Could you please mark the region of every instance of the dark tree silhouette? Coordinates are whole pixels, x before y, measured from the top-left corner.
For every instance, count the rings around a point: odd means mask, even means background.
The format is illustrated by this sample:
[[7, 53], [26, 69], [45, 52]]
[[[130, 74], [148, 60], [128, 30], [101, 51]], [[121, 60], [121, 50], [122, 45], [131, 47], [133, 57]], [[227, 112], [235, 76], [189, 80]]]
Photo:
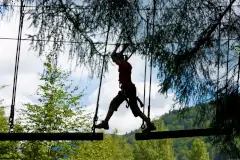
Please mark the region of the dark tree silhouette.
[[[161, 93], [166, 93], [171, 89], [176, 93], [176, 99], [182, 108], [203, 103], [214, 102], [213, 109], [219, 107], [221, 111], [218, 116], [222, 114], [223, 106], [216, 102], [222, 99], [222, 94], [218, 96], [215, 94], [219, 91], [225, 95], [230, 95], [233, 91], [234, 86], [238, 86], [239, 73], [238, 56], [231, 49], [239, 44], [240, 31], [239, 24], [239, 0], [201, 0], [166, 0], [156, 1], [156, 14], [153, 22], [153, 1], [127, 0], [87, 0], [81, 1], [65, 0], [42, 0], [40, 1], [26, 0], [27, 15], [32, 23], [32, 27], [36, 28], [37, 32], [33, 35], [28, 35], [32, 40], [32, 47], [38, 51], [40, 55], [47, 51], [47, 46], [51, 47], [49, 54], [59, 55], [63, 50], [68, 51], [70, 58], [76, 57], [79, 65], [88, 67], [93, 75], [100, 73], [102, 57], [104, 53], [105, 42], [107, 33], [109, 33], [108, 47], [115, 43], [131, 43], [131, 48], [136, 47], [136, 54], [146, 56], [144, 43], [152, 42], [150, 46], [150, 50], [153, 55], [154, 64], [158, 69], [158, 76]], [[146, 37], [146, 14], [149, 14], [150, 37]], [[221, 126], [223, 122], [217, 120], [217, 117], [213, 117], [212, 126]], [[208, 109], [202, 108], [199, 114], [204, 115], [210, 113]], [[6, 1], [5, 8], [8, 3], [16, 5], [17, 0], [14, 2]], [[152, 34], [153, 23], [155, 25], [154, 36]], [[222, 142], [223, 138], [219, 137], [218, 143]], [[232, 142], [231, 138], [227, 140], [225, 136], [225, 141]], [[231, 114], [230, 119], [234, 119]]]

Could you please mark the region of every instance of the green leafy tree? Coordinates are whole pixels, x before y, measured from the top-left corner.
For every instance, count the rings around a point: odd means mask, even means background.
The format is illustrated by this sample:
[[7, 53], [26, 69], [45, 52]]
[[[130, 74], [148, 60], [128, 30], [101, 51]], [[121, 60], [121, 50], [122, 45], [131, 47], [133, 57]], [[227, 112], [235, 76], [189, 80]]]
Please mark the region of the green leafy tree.
[[206, 144], [200, 139], [198, 138], [196, 138], [193, 143], [192, 146], [191, 150], [189, 154], [189, 160], [210, 160], [208, 151], [207, 150]]
[[[128, 43], [131, 41], [136, 44], [137, 52], [142, 55], [146, 55], [146, 49], [143, 43], [148, 42], [149, 37], [143, 34], [146, 24], [147, 14], [150, 13], [150, 27], [153, 27], [153, 21], [155, 25], [154, 35], [149, 38], [154, 42], [150, 49], [153, 54], [154, 63], [158, 70], [158, 77], [162, 93], [166, 93], [170, 90], [175, 93], [177, 99], [182, 107], [216, 100], [216, 94], [217, 82], [216, 78], [217, 64], [220, 64], [220, 68], [225, 68], [227, 62], [232, 65], [228, 67], [229, 71], [221, 76], [230, 78], [231, 82], [221, 77], [221, 84], [229, 83], [229, 87], [237, 83], [238, 61], [231, 55], [227, 61], [228, 45], [234, 46], [239, 44], [237, 37], [240, 29], [236, 12], [239, 8], [237, 0], [226, 1], [218, 2], [220, 1], [198, 0], [174, 0], [150, 1], [146, 4], [136, 0], [112, 0], [106, 1], [92, 0], [82, 1], [45, 0], [41, 1], [26, 1], [29, 5], [34, 4], [37, 8], [29, 8], [27, 16], [33, 26], [38, 31], [28, 36], [32, 41], [32, 47], [39, 51], [40, 56], [48, 48], [50, 41], [42, 41], [42, 39], [49, 40], [54, 40], [55, 44], [51, 42], [51, 49], [52, 53], [59, 55], [65, 48], [66, 41], [74, 42], [69, 47], [69, 54], [71, 58], [75, 56], [79, 60], [79, 64], [83, 66], [89, 66], [93, 74], [98, 75], [101, 68], [100, 63], [103, 52], [102, 48], [106, 43], [94, 43], [97, 36], [104, 42], [108, 34], [109, 38], [121, 43]], [[15, 4], [20, 1], [15, 0], [11, 1], [7, 0], [3, 2], [4, 11], [11, 10], [11, 4]], [[220, 52], [218, 52], [219, 44], [216, 40], [219, 36], [219, 30], [221, 35]], [[235, 43], [225, 43], [226, 39], [235, 39]], [[234, 146], [227, 145], [224, 149], [233, 150]], [[198, 112], [203, 115], [209, 112], [206, 108], [203, 112]], [[218, 90], [223, 90], [225, 86], [221, 85]], [[223, 138], [219, 138], [218, 142], [222, 142]], [[216, 53], [221, 53], [220, 58]]]
[[[0, 159], [14, 159], [19, 160], [21, 159], [21, 155], [18, 151], [19, 144], [20, 144], [19, 142], [9, 141], [0, 141]], [[7, 117], [5, 117], [4, 107], [0, 107], [0, 132], [3, 133], [8, 133], [9, 126], [8, 124]], [[15, 130], [16, 132], [20, 131], [20, 128], [19, 123], [16, 123], [15, 126]]]
[[[162, 140], [148, 140], [138, 141], [136, 142], [136, 146], [134, 152], [134, 158], [137, 160], [175, 160], [174, 154], [173, 147], [172, 148], [173, 143], [171, 139], [166, 139]], [[157, 128], [156, 132], [157, 131], [164, 131], [168, 129], [164, 126], [164, 125], [163, 121], [159, 120], [158, 120], [154, 122]]]
[[[14, 159], [19, 160], [21, 159], [21, 155], [18, 151], [19, 142], [7, 141], [1, 141], [0, 144], [0, 159]], [[5, 115], [5, 111], [4, 111], [6, 107], [2, 106], [2, 101], [3, 103], [4, 99], [0, 99], [0, 132], [3, 133], [7, 133], [9, 129], [8, 120], [6, 116]], [[20, 127], [18, 122], [16, 122], [15, 127], [16, 132], [20, 131]], [[0, 90], [8, 86], [4, 85], [1, 85], [3, 86], [0, 86]]]
[[121, 136], [117, 135], [117, 131], [116, 131], [112, 134], [104, 134], [104, 140], [102, 141], [88, 142], [84, 142], [80, 143], [77, 153], [76, 157], [74, 157], [75, 159], [82, 160], [96, 160], [94, 159], [102, 160], [133, 160], [133, 148], [127, 143], [127, 139], [126, 139]]
[[[72, 82], [68, 80], [70, 73], [62, 71], [56, 66], [52, 65], [50, 57], [47, 57], [47, 61], [44, 64], [46, 71], [42, 76], [41, 74], [41, 80], [44, 81], [44, 84], [39, 86], [37, 93], [39, 97], [37, 104], [33, 104], [29, 103], [23, 105], [27, 108], [21, 111], [22, 117], [25, 118], [20, 119], [24, 128], [26, 132], [46, 133], [57, 132], [77, 132], [89, 130], [89, 125], [90, 119], [88, 115], [84, 113], [80, 105], [80, 99], [83, 95], [83, 93], [78, 91], [78, 87], [73, 87]], [[74, 152], [74, 148], [72, 146], [72, 142], [61, 142], [38, 141], [34, 142], [26, 142], [22, 143], [21, 147], [21, 151], [25, 157], [22, 159], [44, 159], [49, 160], [62, 157], [66, 154], [70, 154]]]

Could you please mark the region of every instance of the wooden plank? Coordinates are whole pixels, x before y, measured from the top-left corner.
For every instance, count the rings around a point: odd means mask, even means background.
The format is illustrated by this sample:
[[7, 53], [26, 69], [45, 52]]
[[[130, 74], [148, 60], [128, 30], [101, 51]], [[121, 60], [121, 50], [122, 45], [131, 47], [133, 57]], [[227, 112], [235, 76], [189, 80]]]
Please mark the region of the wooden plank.
[[210, 136], [217, 135], [226, 135], [231, 133], [231, 130], [222, 130], [213, 128], [209, 128], [207, 129], [200, 129], [184, 130], [166, 131], [158, 132], [140, 133], [136, 133], [135, 135], [135, 139], [138, 140], [145, 140], [160, 139], [175, 138], [192, 137]]
[[0, 141], [28, 141], [45, 140], [49, 141], [66, 140], [81, 140], [85, 141], [94, 140], [103, 140], [103, 133], [94, 133], [96, 134], [90, 133], [0, 133]]

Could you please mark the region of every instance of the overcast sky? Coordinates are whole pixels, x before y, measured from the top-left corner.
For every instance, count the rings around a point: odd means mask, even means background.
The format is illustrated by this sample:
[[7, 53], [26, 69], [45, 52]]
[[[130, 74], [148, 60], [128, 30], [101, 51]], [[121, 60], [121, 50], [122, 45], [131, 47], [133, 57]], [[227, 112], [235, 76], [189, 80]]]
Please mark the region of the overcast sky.
[[[34, 103], [35, 100], [34, 95], [39, 84], [41, 84], [39, 77], [39, 73], [42, 73], [43, 69], [43, 60], [33, 51], [29, 49], [29, 41], [22, 41], [20, 61], [17, 89], [16, 104], [16, 109], [20, 109], [23, 102], [30, 102]], [[4, 105], [10, 106], [11, 103], [14, 68], [17, 41], [9, 40], [0, 40], [0, 76], [1, 74], [0, 85], [8, 85], [10, 86], [0, 91], [0, 97], [4, 99]], [[89, 80], [87, 70], [77, 68], [71, 75], [71, 77], [74, 81], [74, 85], [80, 85], [81, 90], [87, 88], [85, 95], [81, 101], [82, 105], [86, 105], [87, 112], [94, 112], [95, 110], [98, 90], [99, 83], [98, 79]], [[118, 83], [118, 67], [109, 62], [109, 71], [104, 78], [100, 97], [99, 120], [103, 120], [106, 114], [111, 100], [119, 92]], [[139, 117], [135, 118], [130, 109], [126, 109], [124, 102], [109, 122], [110, 128], [109, 132], [112, 132], [116, 127], [120, 134], [124, 134], [140, 127], [142, 121]], [[156, 73], [154, 69], [153, 74], [151, 101], [151, 118], [157, 117], [169, 111], [173, 102], [173, 95], [169, 94], [167, 99], [165, 96], [158, 93], [158, 85]], [[132, 80], [136, 85], [139, 97], [143, 100], [144, 76], [144, 60], [137, 56], [133, 56], [129, 61], [133, 65], [132, 76]], [[7, 37], [16, 38], [18, 30], [18, 16], [14, 15], [10, 21], [2, 20], [0, 22], [0, 37]], [[60, 57], [59, 65], [64, 69], [69, 69], [71, 65], [67, 60], [67, 53], [66, 53]], [[26, 37], [25, 34], [31, 32], [31, 31], [25, 27], [28, 26], [28, 22], [24, 22], [23, 38]], [[9, 107], [6, 111], [6, 115], [9, 115]], [[147, 85], [147, 96], [148, 94], [148, 82]], [[148, 103], [148, 95], [146, 100]], [[16, 112], [15, 116], [17, 116]], [[149, 67], [148, 72], [149, 74]]]

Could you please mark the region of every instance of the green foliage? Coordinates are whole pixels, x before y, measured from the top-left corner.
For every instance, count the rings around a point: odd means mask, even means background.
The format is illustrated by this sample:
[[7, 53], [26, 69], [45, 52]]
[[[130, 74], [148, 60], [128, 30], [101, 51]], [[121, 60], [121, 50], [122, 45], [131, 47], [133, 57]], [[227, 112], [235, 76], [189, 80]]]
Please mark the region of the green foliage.
[[0, 107], [0, 124], [1, 128], [0, 126], [0, 132], [6, 132], [8, 130], [9, 126], [7, 125], [8, 123], [7, 124], [7, 119], [4, 114], [5, 114], [4, 109], [4, 107]]
[[205, 143], [201, 140], [197, 138], [196, 138], [193, 143], [192, 148], [191, 146], [191, 150], [189, 154], [189, 160], [210, 160], [209, 156], [209, 152], [208, 154], [207, 149]]
[[[18, 148], [19, 142], [7, 141], [0, 141], [0, 159], [8, 159], [6, 158], [19, 160], [21, 159], [21, 155], [18, 151]], [[0, 107], [0, 132], [7, 133], [9, 128], [7, 119], [4, 114], [5, 114], [4, 109], [4, 107]], [[19, 126], [18, 123], [17, 123], [15, 128], [18, 129]]]
[[82, 160], [96, 160], [94, 159], [103, 160], [133, 160], [133, 148], [127, 143], [127, 139], [126, 139], [121, 136], [117, 135], [117, 131], [114, 131], [116, 132], [112, 135], [108, 135], [104, 134], [104, 139], [103, 141], [91, 142], [84, 142], [80, 143], [77, 154], [75, 158], [75, 159]]
[[[21, 154], [17, 151], [18, 149], [19, 142], [7, 141], [1, 141], [0, 144], [0, 159], [13, 159], [20, 160], [21, 158]], [[2, 103], [4, 99], [0, 99], [0, 132], [5, 133], [7, 133], [9, 129], [8, 120], [6, 116], [5, 115], [5, 111], [4, 111], [6, 107], [1, 106]], [[15, 130], [20, 132], [21, 128], [18, 122], [17, 121], [15, 125]], [[2, 85], [1, 87], [0, 85], [0, 90], [8, 86], [6, 85]]]
[[[205, 128], [209, 126], [209, 119], [211, 119], [211, 117], [209, 116], [205, 116], [203, 120], [202, 125], [197, 125], [195, 116], [196, 117], [199, 110], [200, 110], [199, 106], [195, 107], [193, 107], [189, 109], [189, 111], [184, 113], [184, 115], [180, 115], [178, 114], [179, 112], [175, 110], [172, 111], [165, 115], [161, 116], [159, 120], [155, 120], [154, 123], [157, 124], [162, 121], [163, 122], [164, 122], [165, 127], [163, 128], [170, 130], [186, 129], [201, 128]], [[175, 156], [177, 160], [189, 160], [189, 152], [191, 149], [193, 142], [195, 139], [194, 137], [192, 138], [182, 138], [172, 139], [172, 147], [174, 151], [174, 156]], [[200, 140], [204, 142], [206, 147], [209, 154], [210, 159], [214, 160], [223, 159], [224, 159], [224, 157], [220, 150], [212, 145], [206, 137], [198, 137]], [[138, 130], [135, 130], [123, 136], [128, 139], [128, 143], [129, 141], [134, 147], [138, 141], [137, 142], [131, 139], [134, 139], [134, 133], [138, 132]], [[151, 143], [148, 141], [144, 142], [147, 143]]]
[[77, 87], [72, 87], [72, 83], [68, 83], [69, 72], [64, 72], [49, 63], [45, 63], [46, 73], [42, 75], [41, 80], [45, 82], [43, 85], [40, 85], [37, 91], [37, 95], [41, 98], [38, 99], [39, 104], [31, 104], [29, 103], [25, 104], [26, 110], [23, 110], [22, 114], [23, 114], [26, 125], [24, 123], [23, 125], [26, 131], [45, 132], [59, 132], [78, 131], [83, 129], [87, 129], [88, 127], [87, 125], [89, 121], [88, 116], [83, 117], [83, 111], [81, 108], [79, 100], [83, 95], [83, 93], [79, 92]]
[[[236, 0], [233, 0], [223, 6], [217, 1], [182, 0], [178, 1], [174, 0], [169, 0], [155, 1], [154, 7], [152, 1], [147, 5], [135, 0], [112, 0], [106, 1], [92, 0], [80, 1], [44, 0], [42, 1], [24, 1], [29, 5], [36, 5], [36, 8], [30, 8], [27, 15], [33, 27], [38, 31], [29, 36], [33, 41], [32, 46], [39, 51], [39, 54], [45, 53], [50, 41], [40, 41], [43, 39], [50, 40], [54, 40], [50, 47], [51, 52], [57, 55], [64, 50], [66, 41], [77, 42], [70, 45], [69, 54], [71, 58], [75, 56], [80, 60], [77, 64], [89, 67], [93, 73], [98, 74], [101, 67], [99, 63], [101, 59], [93, 55], [102, 55], [104, 44], [94, 43], [95, 37], [101, 37], [103, 43], [107, 32], [109, 33], [109, 39], [123, 43], [129, 43], [129, 38], [135, 43], [141, 44], [137, 46], [137, 53], [145, 55], [146, 48], [143, 44], [148, 38], [145, 30], [147, 13], [145, 7], [149, 7], [150, 25], [155, 24], [155, 29], [151, 40], [160, 45], [150, 48], [153, 54], [154, 64], [158, 69], [158, 77], [161, 88], [161, 92], [166, 93], [170, 90], [174, 92], [182, 107], [186, 105], [204, 103], [210, 99], [214, 100], [216, 97], [216, 90], [217, 86], [215, 74], [217, 70], [216, 63], [220, 64], [221, 68], [225, 67], [228, 48], [227, 43], [221, 43], [220, 47], [215, 38], [218, 37], [218, 27], [223, 20], [230, 25], [224, 25], [219, 31], [222, 38], [226, 38], [233, 39], [240, 30], [239, 25], [236, 21], [238, 16], [232, 8], [240, 8], [236, 4]], [[228, 82], [230, 86], [236, 83], [236, 78], [237, 62], [235, 58], [230, 57], [231, 66], [227, 77], [233, 81], [231, 82], [225, 79], [220, 80], [223, 83]], [[11, 9], [7, 4], [13, 4], [19, 1], [3, 1], [4, 10]], [[221, 52], [220, 63], [218, 63], [218, 57], [216, 53], [219, 47]], [[224, 89], [225, 85], [221, 85], [219, 89]], [[236, 45], [239, 43], [232, 43], [229, 45]], [[156, 12], [152, 12], [156, 6]], [[180, 125], [175, 129], [181, 129]], [[207, 113], [207, 110], [201, 113]], [[223, 78], [227, 75], [224, 73]], [[152, 14], [155, 13], [156, 17]]]
[[[26, 132], [35, 132], [40, 133], [49, 132], [47, 133], [56, 132], [78, 132], [82, 131], [89, 130], [89, 123], [90, 119], [88, 115], [84, 115], [83, 111], [81, 108], [79, 100], [83, 95], [82, 93], [78, 91], [78, 87], [72, 87], [72, 83], [67, 83], [69, 82], [68, 78], [70, 73], [62, 71], [58, 68], [50, 63], [50, 58], [48, 58], [46, 63], [44, 63], [46, 69], [46, 73], [41, 76], [41, 80], [44, 81], [44, 84], [39, 86], [37, 93], [39, 97], [38, 104], [34, 104], [28, 103], [24, 105], [27, 109], [22, 110], [22, 117], [21, 122], [23, 127]], [[62, 157], [66, 154], [71, 154], [74, 150], [69, 142], [53, 142], [37, 141], [35, 142], [26, 142], [22, 143], [20, 147], [22, 152], [24, 156], [23, 159], [44, 159], [49, 160], [54, 159], [57, 157]]]
[[[170, 139], [166, 139], [164, 140], [150, 140], [138, 141], [136, 142], [136, 146], [134, 152], [134, 159], [137, 160], [175, 160], [174, 153], [172, 145], [172, 140]], [[162, 121], [158, 120], [159, 121], [155, 121], [155, 126], [156, 124], [157, 130], [155, 131], [166, 131], [167, 129], [168, 128], [164, 127], [164, 123]]]

